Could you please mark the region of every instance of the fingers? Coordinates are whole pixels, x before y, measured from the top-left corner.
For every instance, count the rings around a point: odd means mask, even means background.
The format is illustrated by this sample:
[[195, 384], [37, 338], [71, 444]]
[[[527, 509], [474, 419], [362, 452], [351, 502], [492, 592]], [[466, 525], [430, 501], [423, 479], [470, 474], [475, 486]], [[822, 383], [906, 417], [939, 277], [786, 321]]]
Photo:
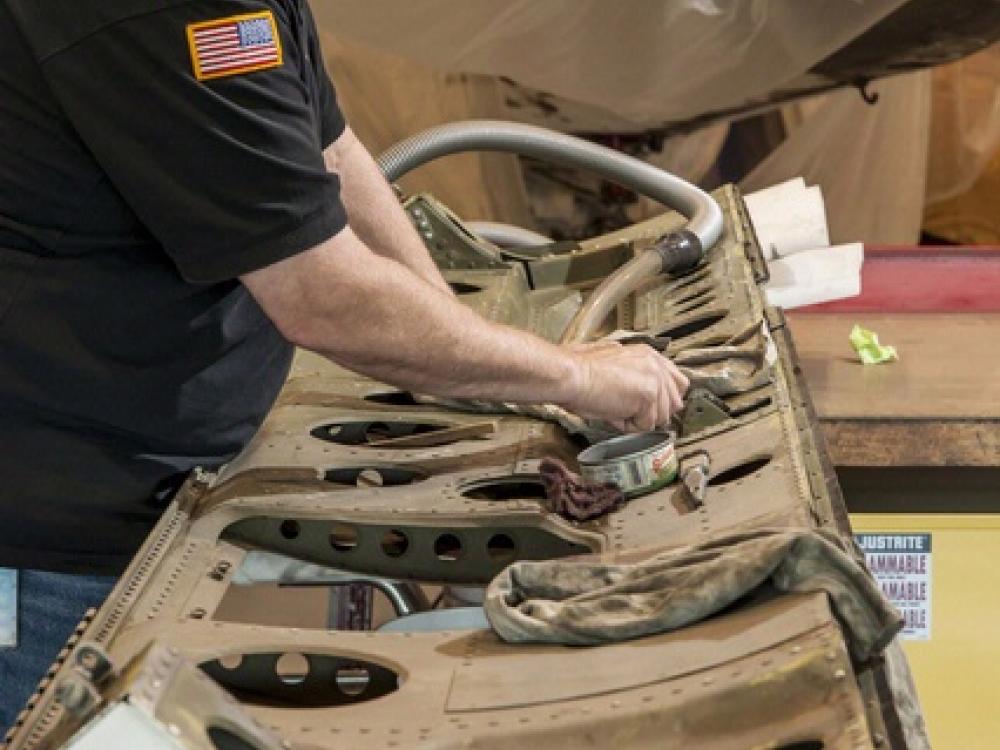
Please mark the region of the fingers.
[[677, 386], [680, 394], [683, 396], [686, 392], [690, 384], [689, 378], [671, 361], [665, 358], [663, 359], [667, 364], [673, 380]]
[[672, 413], [676, 410], [676, 401], [679, 397], [675, 390], [671, 390], [672, 381], [668, 378], [663, 378], [661, 382], [658, 402], [657, 427], [661, 427], [669, 424]]
[[663, 387], [667, 395], [670, 414], [680, 411], [683, 407], [683, 396], [684, 390], [678, 382], [675, 376], [677, 373], [671, 362], [664, 357], [661, 357], [660, 365], [661, 367], [661, 376], [663, 379]]
[[655, 398], [650, 401], [634, 421], [637, 431], [643, 432], [655, 430], [660, 421], [660, 398]]
[[689, 385], [688, 379], [671, 361], [651, 347], [644, 344], [633, 344], [625, 346], [613, 341], [597, 341], [568, 347], [586, 366], [589, 375], [579, 396], [569, 405], [582, 416], [603, 418], [613, 426], [625, 432], [651, 431], [669, 424], [672, 416], [684, 408], [683, 396]]
[[683, 407], [683, 400], [675, 382], [671, 378], [666, 377], [663, 382], [662, 391], [665, 399], [662, 410], [663, 414], [659, 425], [665, 425], [669, 424], [671, 416], [680, 411]]
[[[644, 429], [655, 429], [669, 424], [672, 415], [683, 409], [683, 395], [687, 387], [687, 380], [671, 361], [661, 354], [650, 347], [644, 346], [645, 354], [653, 366], [653, 376], [656, 381], [655, 397], [656, 401], [651, 413], [654, 427], [644, 427]], [[642, 425], [648, 424], [648, 420], [643, 420]]]
[[684, 407], [680, 389], [674, 379], [670, 363], [659, 353], [647, 346], [642, 347], [643, 364], [649, 368], [652, 388], [648, 395], [645, 403], [637, 416], [630, 420], [632, 426], [638, 431], [651, 431], [670, 423], [671, 415]]

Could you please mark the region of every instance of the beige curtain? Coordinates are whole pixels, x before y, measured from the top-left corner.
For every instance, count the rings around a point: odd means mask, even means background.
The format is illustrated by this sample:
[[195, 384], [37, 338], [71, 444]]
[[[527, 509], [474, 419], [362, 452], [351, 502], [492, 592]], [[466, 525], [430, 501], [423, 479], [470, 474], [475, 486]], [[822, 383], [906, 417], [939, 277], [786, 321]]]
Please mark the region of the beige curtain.
[[843, 90], [796, 105], [787, 121], [798, 121], [785, 141], [748, 175], [740, 186], [749, 192], [801, 175], [808, 184], [820, 185], [825, 199], [832, 244], [860, 241], [868, 243], [903, 244], [917, 242], [922, 220], [928, 152], [931, 97], [930, 75], [927, 71], [881, 80], [869, 88], [880, 96], [876, 105], [868, 105], [855, 90]]
[[[644, 0], [627, 4], [590, 0], [511, 1], [499, 6], [491, 0], [429, 0], [419, 3], [313, 0], [329, 68], [350, 123], [374, 154], [416, 131], [436, 124], [471, 118], [515, 119], [572, 131], [624, 131], [748, 100], [799, 76], [818, 60], [889, 13], [901, 0], [877, 4], [818, 0], [826, 10], [824, 31], [817, 39], [816, 8], [778, 0], [724, 3], [719, 0]], [[998, 241], [997, 176], [986, 169], [1000, 145], [1000, 45], [965, 60], [930, 71], [884, 79], [869, 87], [881, 97], [875, 106], [866, 105], [855, 90], [842, 90], [782, 108], [790, 135], [741, 184], [748, 191], [800, 176], [824, 190], [832, 242], [916, 243], [925, 215], [928, 230], [959, 241]], [[402, 182], [406, 191], [430, 190], [465, 219], [490, 219], [534, 227], [519, 161], [511, 156], [479, 154], [447, 158], [419, 170]], [[707, 173], [723, 144], [727, 126], [722, 123], [667, 141], [663, 151], [649, 160], [695, 182]], [[660, 207], [646, 200], [629, 211], [634, 220], [660, 212]]]
[[[374, 155], [406, 137], [434, 125], [463, 119], [499, 117], [499, 85], [496, 79], [485, 76], [442, 73], [384, 52], [377, 51], [328, 32], [320, 32], [328, 70], [337, 88], [340, 104], [351, 127]], [[503, 220], [531, 227], [532, 222], [518, 160], [513, 156], [490, 154], [452, 156], [422, 167], [400, 182], [406, 192], [430, 191], [463, 218]]]
[[931, 146], [927, 186], [927, 205], [924, 222], [925, 230], [937, 236], [959, 243], [1000, 244], [1000, 45], [995, 45], [975, 55], [934, 71], [934, 98], [931, 122]]

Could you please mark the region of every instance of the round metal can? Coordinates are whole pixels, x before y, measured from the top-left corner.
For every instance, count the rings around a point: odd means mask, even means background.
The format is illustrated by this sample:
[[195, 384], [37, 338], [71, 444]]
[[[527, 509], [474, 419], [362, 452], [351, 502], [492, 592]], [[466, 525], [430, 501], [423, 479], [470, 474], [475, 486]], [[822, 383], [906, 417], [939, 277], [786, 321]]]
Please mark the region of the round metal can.
[[667, 485], [677, 477], [678, 461], [674, 448], [675, 432], [648, 432], [615, 437], [596, 444], [579, 453], [577, 457], [583, 478], [595, 482], [610, 482], [618, 486], [628, 498], [648, 493]]

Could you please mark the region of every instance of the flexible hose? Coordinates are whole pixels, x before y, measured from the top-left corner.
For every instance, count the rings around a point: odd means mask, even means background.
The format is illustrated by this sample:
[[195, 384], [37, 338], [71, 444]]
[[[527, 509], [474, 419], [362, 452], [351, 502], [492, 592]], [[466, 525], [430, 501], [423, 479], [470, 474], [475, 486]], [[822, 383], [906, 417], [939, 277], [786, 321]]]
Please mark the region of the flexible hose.
[[584, 304], [570, 322], [561, 339], [561, 343], [567, 344], [580, 342], [588, 340], [616, 306], [639, 287], [648, 279], [662, 272], [662, 258], [654, 251], [650, 250], [642, 253], [607, 277], [588, 297]]
[[688, 217], [690, 223], [684, 228], [698, 236], [703, 248], [711, 248], [722, 232], [722, 212], [711, 196], [693, 185], [650, 164], [600, 145], [571, 136], [530, 125], [500, 121], [476, 120], [443, 125], [429, 129], [408, 138], [392, 147], [379, 157], [378, 164], [389, 181], [395, 181], [421, 165], [447, 155], [470, 151], [504, 151], [585, 169], [656, 200]]
[[500, 247], [517, 248], [530, 248], [550, 244], [554, 241], [546, 236], [525, 228], [510, 224], [486, 221], [470, 221], [465, 223], [466, 227], [475, 234]]
[[681, 232], [669, 234], [666, 240], [624, 265], [604, 281], [587, 300], [563, 336], [564, 344], [590, 338], [609, 313], [647, 278], [668, 271], [695, 265], [720, 237], [723, 225], [721, 208], [709, 195], [692, 184], [642, 161], [605, 147], [568, 135], [525, 124], [483, 120], [448, 124], [429, 129], [398, 143], [379, 157], [378, 164], [388, 180], [395, 181], [421, 165], [447, 155], [470, 151], [503, 151], [584, 169], [660, 202], [684, 215], [689, 221]]
[[590, 339], [615, 308], [619, 304], [650, 278], [665, 273], [685, 270], [696, 267], [703, 256], [702, 246], [691, 232], [681, 230], [664, 235], [654, 246], [619, 268], [601, 282], [588, 297], [569, 324], [561, 339], [562, 344], [582, 342]]

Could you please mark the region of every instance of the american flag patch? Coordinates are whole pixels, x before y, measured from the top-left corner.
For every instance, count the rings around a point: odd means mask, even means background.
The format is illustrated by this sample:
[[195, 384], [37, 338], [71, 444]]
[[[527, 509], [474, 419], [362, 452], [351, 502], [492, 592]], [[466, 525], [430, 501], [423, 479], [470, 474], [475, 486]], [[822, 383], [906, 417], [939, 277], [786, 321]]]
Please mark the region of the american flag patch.
[[187, 34], [194, 72], [199, 81], [277, 67], [282, 64], [282, 50], [278, 30], [271, 10], [187, 25]]

